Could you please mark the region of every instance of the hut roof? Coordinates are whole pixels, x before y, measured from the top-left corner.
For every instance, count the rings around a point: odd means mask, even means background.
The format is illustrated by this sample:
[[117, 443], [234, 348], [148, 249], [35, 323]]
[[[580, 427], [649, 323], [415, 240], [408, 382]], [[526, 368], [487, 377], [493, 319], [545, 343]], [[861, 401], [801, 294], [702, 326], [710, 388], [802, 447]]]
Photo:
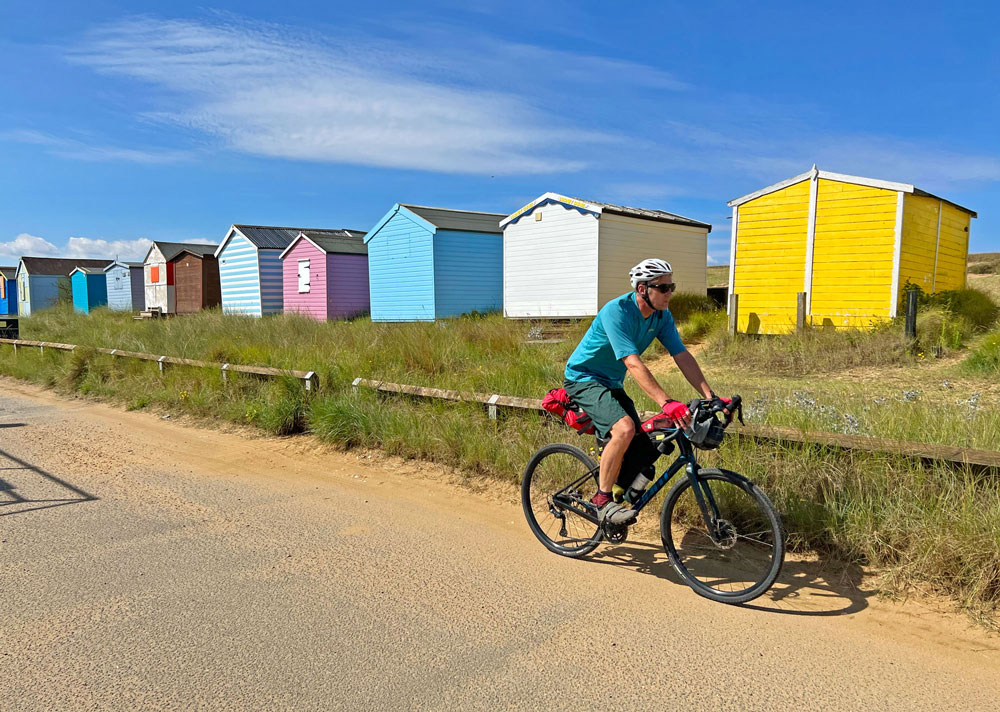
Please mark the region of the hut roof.
[[514, 222], [540, 205], [547, 203], [560, 203], [574, 207], [582, 211], [597, 213], [606, 213], [660, 222], [703, 228], [711, 232], [712, 225], [676, 214], [661, 210], [638, 208], [576, 198], [550, 192], [543, 195], [509, 216], [505, 216], [501, 223], [501, 227], [509, 223]]
[[122, 261], [118, 260], [106, 266], [104, 269], [105, 272], [117, 266], [129, 268], [142, 268], [145, 264], [142, 262], [132, 262]]
[[406, 204], [400, 204], [400, 206], [412, 212], [438, 228], [445, 229], [494, 233], [502, 233], [498, 223], [507, 216], [503, 214], [442, 208]]
[[[219, 245], [214, 244], [196, 243], [178, 243], [172, 242], [154, 241], [149, 249], [156, 245], [166, 261], [170, 261], [183, 250], [188, 250], [198, 255], [213, 254]], [[149, 251], [146, 256], [148, 259]]]
[[316, 247], [327, 254], [368, 254], [368, 248], [364, 241], [366, 232], [346, 229], [338, 230], [302, 230], [296, 239], [281, 253], [282, 259], [299, 239], [306, 239]]
[[284, 249], [294, 240], [303, 229], [294, 227], [264, 226], [242, 225], [232, 225], [256, 247], [266, 249]]
[[6, 266], [0, 266], [0, 277], [8, 279], [14, 279], [16, 272], [16, 267]]
[[974, 217], [978, 217], [976, 212], [958, 204], [918, 188], [913, 185], [819, 170], [815, 164], [809, 171], [779, 182], [727, 202], [729, 207], [735, 207], [760, 197], [811, 178], [814, 176], [829, 180], [909, 193], [923, 197], [928, 197], [943, 201]]
[[22, 257], [21, 262], [28, 273], [35, 275], [51, 275], [68, 276], [76, 267], [92, 267], [102, 269], [112, 261], [107, 259], [73, 259], [30, 257]]
[[96, 275], [103, 274], [106, 268], [84, 267], [76, 267], [70, 274], [80, 271], [79, 272], [89, 275]]

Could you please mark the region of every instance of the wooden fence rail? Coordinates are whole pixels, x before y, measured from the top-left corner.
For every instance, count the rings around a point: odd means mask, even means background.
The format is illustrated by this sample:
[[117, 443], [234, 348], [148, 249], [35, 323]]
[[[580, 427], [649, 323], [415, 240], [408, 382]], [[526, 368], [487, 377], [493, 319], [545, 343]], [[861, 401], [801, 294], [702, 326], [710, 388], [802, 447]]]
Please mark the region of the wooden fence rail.
[[[738, 426], [734, 433], [738, 436], [775, 444], [788, 443], [812, 444], [847, 450], [897, 454], [922, 460], [1000, 469], [1000, 452], [917, 442], [815, 431], [806, 432], [790, 427], [749, 425]], [[357, 378], [351, 383], [355, 392], [362, 386], [379, 392], [460, 402], [478, 403], [486, 406], [489, 417], [495, 419], [499, 408], [544, 412], [540, 399], [525, 398], [503, 395], [422, 387], [361, 378]], [[117, 357], [156, 361], [161, 372], [167, 364], [220, 369], [224, 380], [230, 372], [270, 377], [290, 376], [302, 380], [307, 391], [314, 391], [319, 386], [316, 372], [214, 362], [96, 347], [95, 351]], [[0, 343], [12, 345], [16, 351], [19, 347], [46, 348], [68, 351], [76, 350], [77, 345], [63, 343], [0, 338]], [[651, 417], [654, 413], [641, 413], [642, 418]]]
[[[923, 460], [1000, 469], [1000, 452], [969, 448], [956, 447], [901, 440], [815, 431], [806, 432], [789, 427], [753, 425], [740, 426], [736, 423], [734, 433], [738, 436], [772, 444], [793, 443], [818, 445], [845, 450], [854, 450], [877, 453], [890, 453]], [[497, 407], [544, 412], [541, 406], [541, 400], [475, 392], [436, 389], [360, 378], [356, 378], [352, 384], [355, 392], [362, 386], [379, 392], [474, 403], [486, 405], [490, 418], [497, 418]], [[653, 411], [639, 414], [643, 419], [654, 416]]]
[[[318, 377], [314, 371], [308, 371], [236, 364], [210, 362], [170, 356], [127, 351], [119, 349], [95, 348], [95, 351], [116, 357], [137, 359], [156, 362], [161, 373], [167, 365], [179, 365], [195, 367], [220, 369], [223, 380], [227, 379], [227, 373], [237, 373], [250, 374], [265, 377], [276, 377], [291, 376], [302, 381], [307, 391], [314, 391], [318, 386]], [[19, 347], [37, 347], [44, 353], [45, 348], [72, 351], [79, 347], [73, 344], [15, 339], [0, 339], [0, 343], [12, 345], [16, 352]]]

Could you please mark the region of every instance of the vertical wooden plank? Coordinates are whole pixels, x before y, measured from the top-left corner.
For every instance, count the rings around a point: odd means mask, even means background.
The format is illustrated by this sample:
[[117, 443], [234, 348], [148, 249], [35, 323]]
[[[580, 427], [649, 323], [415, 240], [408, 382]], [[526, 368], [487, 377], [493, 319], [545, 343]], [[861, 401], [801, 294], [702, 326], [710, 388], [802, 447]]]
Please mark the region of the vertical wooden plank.
[[898, 297], [900, 274], [904, 196], [904, 191], [898, 191], [894, 232], [894, 243], [891, 290], [890, 301], [890, 318], [896, 318], [898, 310]]
[[938, 269], [938, 265], [940, 250], [941, 224], [943, 209], [943, 201], [939, 199], [938, 206], [938, 211], [936, 233], [936, 239], [934, 265], [932, 276], [932, 294], [936, 294], [936, 281]]
[[818, 195], [818, 168], [814, 163], [810, 182], [809, 203], [807, 223], [807, 233], [803, 291], [808, 295], [805, 309], [807, 314], [811, 306], [815, 238]]
[[738, 205], [733, 208], [731, 231], [731, 242], [730, 251], [729, 274], [729, 278], [728, 295], [734, 294], [734, 278], [736, 266], [736, 247], [738, 227], [739, 211]]
[[797, 297], [796, 324], [796, 333], [801, 334], [805, 331], [806, 325], [807, 301], [807, 292], [798, 292]]
[[728, 331], [731, 336], [735, 336], [737, 332], [738, 316], [738, 294], [729, 294], [729, 324]]

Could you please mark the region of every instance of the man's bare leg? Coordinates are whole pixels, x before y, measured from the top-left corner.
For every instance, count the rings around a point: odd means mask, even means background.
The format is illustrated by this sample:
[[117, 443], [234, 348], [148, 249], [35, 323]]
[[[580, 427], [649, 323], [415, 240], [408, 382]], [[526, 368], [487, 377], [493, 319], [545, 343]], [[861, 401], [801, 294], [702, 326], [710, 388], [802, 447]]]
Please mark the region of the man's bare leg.
[[617, 480], [625, 453], [635, 434], [635, 426], [633, 420], [626, 415], [613, 425], [610, 432], [610, 440], [605, 446], [601, 456], [599, 476], [599, 490], [610, 493], [614, 484]]

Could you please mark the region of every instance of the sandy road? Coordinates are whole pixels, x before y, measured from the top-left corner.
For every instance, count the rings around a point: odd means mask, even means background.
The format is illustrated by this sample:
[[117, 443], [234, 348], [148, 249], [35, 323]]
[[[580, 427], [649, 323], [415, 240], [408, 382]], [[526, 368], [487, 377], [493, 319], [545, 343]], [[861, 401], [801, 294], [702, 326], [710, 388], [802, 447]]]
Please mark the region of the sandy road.
[[677, 581], [658, 547], [640, 542], [604, 550], [578, 562], [548, 554], [527, 531], [513, 491], [472, 494], [446, 474], [411, 463], [332, 452], [309, 439], [257, 439], [196, 428], [78, 400], [64, 400], [14, 381], [0, 380], [0, 710], [104, 709], [607, 709], [612, 708], [707, 709], [995, 709], [1000, 692], [1000, 640], [925, 605], [881, 603], [841, 572], [831, 581], [818, 563], [792, 562], [772, 595], [747, 608], [728, 607], [699, 598]]

